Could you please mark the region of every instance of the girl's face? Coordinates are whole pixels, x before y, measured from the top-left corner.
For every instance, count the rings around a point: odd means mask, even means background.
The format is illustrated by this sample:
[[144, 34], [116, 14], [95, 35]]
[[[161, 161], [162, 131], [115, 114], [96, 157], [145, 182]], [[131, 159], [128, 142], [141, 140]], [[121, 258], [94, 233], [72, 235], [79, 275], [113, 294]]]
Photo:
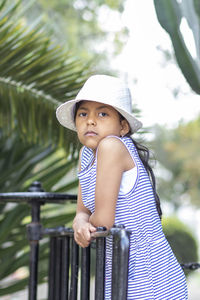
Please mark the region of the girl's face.
[[125, 120], [121, 120], [118, 112], [111, 106], [97, 102], [89, 101], [81, 101], [80, 105], [78, 108], [75, 118], [75, 124], [77, 129], [78, 137], [81, 143], [86, 146], [94, 150], [94, 153], [100, 141], [107, 136], [112, 135], [119, 136], [123, 136], [128, 133], [130, 128], [128, 122]]

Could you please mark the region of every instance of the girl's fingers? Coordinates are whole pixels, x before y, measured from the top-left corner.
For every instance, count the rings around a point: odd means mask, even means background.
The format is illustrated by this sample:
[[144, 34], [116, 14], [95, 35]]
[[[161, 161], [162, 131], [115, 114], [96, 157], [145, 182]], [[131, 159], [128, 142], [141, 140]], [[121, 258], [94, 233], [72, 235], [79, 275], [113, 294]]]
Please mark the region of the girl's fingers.
[[90, 232], [96, 232], [96, 227], [94, 227], [94, 226], [90, 224], [90, 227], [89, 228]]
[[90, 243], [86, 241], [80, 241], [75, 239], [76, 243], [80, 246], [84, 248], [89, 246]]
[[87, 247], [89, 244], [91, 240], [91, 235], [89, 230], [86, 231], [85, 229], [82, 233], [82, 230], [81, 232], [77, 232], [74, 237], [76, 242], [82, 247]]
[[75, 230], [74, 235], [74, 236], [76, 243], [82, 247], [88, 247], [91, 241], [91, 233], [95, 232], [96, 230], [96, 229], [92, 224], [88, 223], [82, 227], [82, 226], [77, 230]]

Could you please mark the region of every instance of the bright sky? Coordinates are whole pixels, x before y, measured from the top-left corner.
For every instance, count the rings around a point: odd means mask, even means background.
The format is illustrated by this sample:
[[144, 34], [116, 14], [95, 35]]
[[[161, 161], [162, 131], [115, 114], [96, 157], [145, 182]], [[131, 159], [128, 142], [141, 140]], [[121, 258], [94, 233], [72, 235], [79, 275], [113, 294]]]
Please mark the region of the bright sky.
[[[130, 36], [122, 54], [114, 61], [112, 66], [122, 71], [122, 76], [127, 76], [131, 89], [134, 101], [141, 110], [141, 120], [145, 126], [150, 126], [156, 123], [164, 124], [170, 127], [176, 126], [181, 119], [186, 121], [196, 118], [200, 112], [200, 96], [191, 91], [180, 70], [175, 64], [171, 62], [166, 63], [164, 58], [162, 52], [158, 50], [158, 46], [165, 50], [172, 51], [171, 41], [167, 34], [162, 28], [158, 22], [153, 4], [153, 0], [127, 0], [126, 8], [123, 17], [122, 22], [126, 24], [130, 31]], [[181, 90], [177, 98], [174, 98], [172, 91], [177, 88]], [[135, 79], [137, 80], [137, 84], [132, 84]]]

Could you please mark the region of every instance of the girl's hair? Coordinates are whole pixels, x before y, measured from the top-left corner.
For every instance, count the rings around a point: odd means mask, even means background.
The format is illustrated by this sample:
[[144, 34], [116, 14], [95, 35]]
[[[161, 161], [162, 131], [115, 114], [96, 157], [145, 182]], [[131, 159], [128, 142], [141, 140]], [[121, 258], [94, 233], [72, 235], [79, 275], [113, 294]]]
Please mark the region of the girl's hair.
[[162, 214], [162, 213], [159, 196], [158, 195], [156, 191], [156, 182], [154, 173], [149, 163], [150, 156], [150, 152], [148, 148], [141, 144], [137, 142], [127, 134], [131, 139], [136, 148], [138, 152], [138, 154], [149, 176], [151, 181], [154, 194], [156, 206], [160, 218], [161, 220]]
[[[150, 156], [150, 152], [148, 148], [135, 141], [130, 135], [132, 134], [128, 133], [125, 135], [132, 139], [132, 141], [136, 148], [138, 152], [138, 154], [149, 176], [152, 186], [154, 194], [156, 206], [160, 218], [161, 220], [162, 214], [162, 213], [159, 196], [158, 195], [156, 191], [156, 182], [153, 170], [149, 163]], [[81, 101], [77, 103], [76, 104], [74, 112], [74, 122], [75, 120], [77, 111], [82, 101]], [[118, 112], [119, 113], [120, 121], [125, 120], [125, 118]]]

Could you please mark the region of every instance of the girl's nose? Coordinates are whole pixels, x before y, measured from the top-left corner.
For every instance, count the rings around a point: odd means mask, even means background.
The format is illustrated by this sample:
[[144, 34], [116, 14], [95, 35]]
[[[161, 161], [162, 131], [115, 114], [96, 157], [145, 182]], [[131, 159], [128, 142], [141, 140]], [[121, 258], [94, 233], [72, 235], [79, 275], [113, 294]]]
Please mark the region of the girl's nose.
[[90, 125], [94, 125], [92, 126], [96, 125], [95, 115], [94, 114], [90, 114], [88, 115], [87, 124]]
[[88, 117], [87, 124], [90, 125], [94, 125], [92, 126], [96, 125], [96, 123], [95, 119], [90, 117], [89, 119]]

